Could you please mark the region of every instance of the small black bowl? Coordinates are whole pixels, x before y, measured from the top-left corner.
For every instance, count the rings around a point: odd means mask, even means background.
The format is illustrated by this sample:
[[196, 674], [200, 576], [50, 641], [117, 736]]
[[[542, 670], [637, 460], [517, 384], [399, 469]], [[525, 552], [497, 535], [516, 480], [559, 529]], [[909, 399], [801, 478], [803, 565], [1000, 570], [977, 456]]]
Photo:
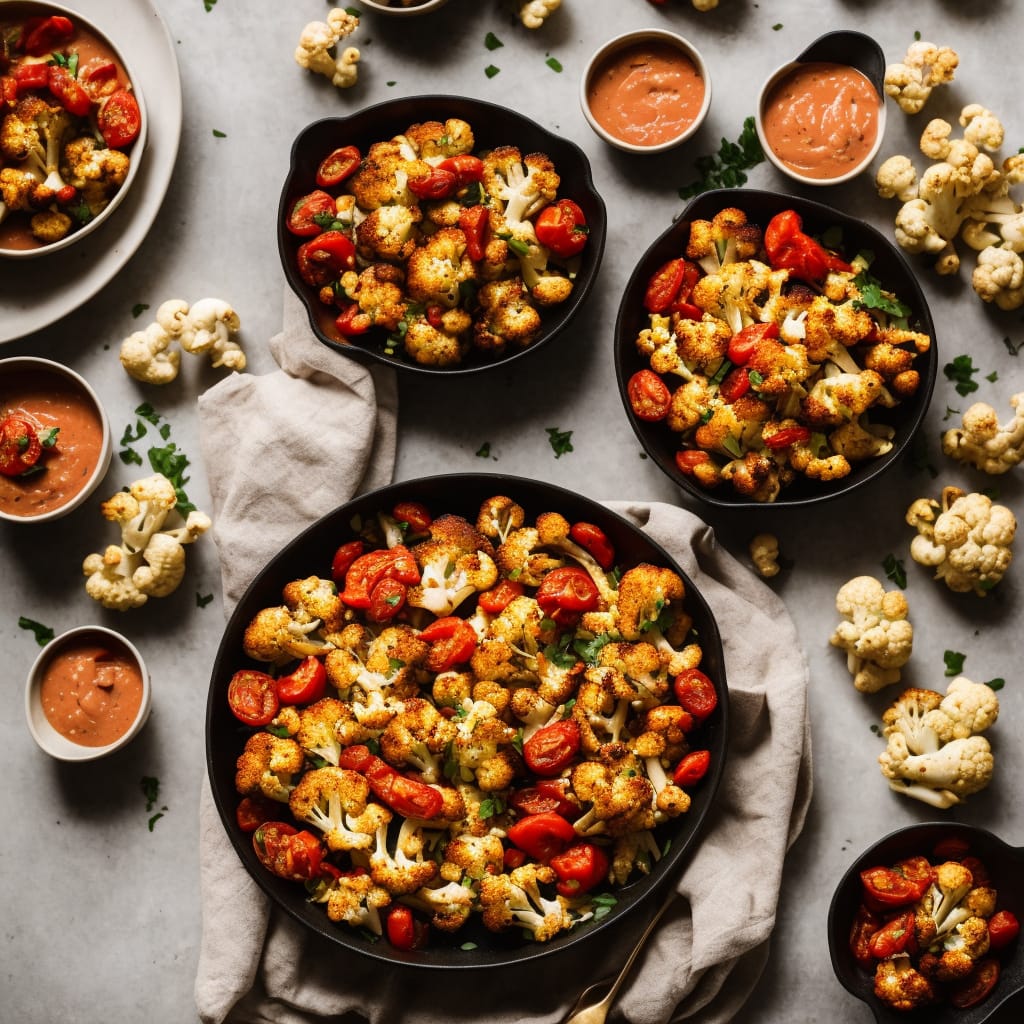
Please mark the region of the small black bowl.
[[[620, 304], [615, 327], [614, 356], [619, 391], [628, 418], [642, 446], [658, 467], [684, 491], [709, 505], [729, 508], [798, 507], [845, 495], [889, 469], [911, 441], [926, 412], [935, 381], [938, 362], [934, 327], [923, 291], [907, 261], [889, 239], [867, 223], [831, 207], [795, 195], [750, 189], [722, 189], [703, 193], [688, 204], [679, 218], [651, 244], [631, 275]], [[675, 463], [679, 437], [662, 422], [645, 422], [634, 414], [627, 394], [627, 382], [635, 372], [648, 366], [648, 360], [636, 350], [636, 337], [650, 322], [642, 301], [650, 276], [667, 261], [684, 254], [692, 221], [710, 218], [728, 206], [743, 210], [751, 223], [764, 227], [775, 214], [793, 208], [802, 218], [804, 231], [814, 236], [834, 227], [842, 230], [842, 251], [848, 258], [865, 249], [875, 254], [870, 272], [912, 309], [910, 326], [931, 336], [931, 349], [917, 357], [914, 365], [921, 375], [920, 386], [914, 396], [891, 409], [871, 408], [871, 421], [894, 427], [893, 447], [886, 455], [855, 465], [848, 476], [829, 484], [801, 476], [783, 488], [774, 503], [760, 503], [740, 494], [725, 483], [709, 491], [681, 472]], [[681, 381], [667, 381], [672, 391]]]
[[[278, 212], [278, 248], [286, 280], [305, 305], [313, 331], [326, 345], [363, 362], [376, 362], [421, 375], [469, 374], [511, 363], [546, 344], [567, 326], [585, 299], [597, 275], [603, 253], [606, 230], [606, 208], [594, 185], [590, 164], [582, 149], [564, 136], [557, 136], [516, 111], [477, 99], [439, 95], [426, 95], [396, 99], [365, 108], [349, 116], [321, 119], [304, 128], [293, 143], [289, 171], [282, 189]], [[543, 327], [531, 345], [493, 357], [471, 350], [460, 364], [449, 367], [432, 367], [416, 364], [398, 348], [392, 356], [384, 351], [385, 332], [372, 329], [362, 336], [344, 337], [333, 324], [339, 311], [319, 301], [315, 289], [303, 282], [296, 264], [296, 251], [305, 240], [289, 232], [284, 223], [296, 200], [315, 189], [315, 171], [325, 156], [340, 145], [356, 145], [364, 155], [371, 144], [403, 133], [411, 124], [460, 118], [470, 123], [475, 139], [474, 154], [504, 145], [518, 146], [524, 156], [535, 151], [548, 154], [561, 178], [558, 197], [573, 199], [583, 211], [590, 232], [570, 297], [563, 303], [540, 310]]]
[[873, 993], [873, 975], [859, 966], [849, 947], [849, 931], [861, 901], [860, 871], [877, 866], [890, 866], [905, 858], [919, 855], [930, 856], [938, 841], [955, 840], [967, 844], [966, 854], [978, 858], [985, 866], [998, 896], [998, 907], [1009, 911], [1024, 921], [1024, 848], [1011, 846], [987, 830], [951, 820], [916, 824], [896, 830], [874, 844], [857, 858], [837, 886], [828, 912], [827, 933], [832, 965], [837, 978], [846, 989], [869, 1006], [879, 1024], [895, 1024], [908, 1021], [926, 1021], [930, 1024], [980, 1024], [993, 1018], [996, 1011], [1024, 988], [1024, 941], [1020, 937], [998, 954], [1001, 970], [997, 986], [984, 1002], [967, 1010], [939, 1004], [911, 1013], [897, 1011], [883, 1004]]
[[[728, 730], [728, 696], [721, 639], [712, 613], [705, 600], [670, 556], [631, 522], [588, 498], [546, 483], [502, 475], [460, 474], [400, 482], [354, 499], [303, 531], [267, 564], [243, 595], [227, 626], [216, 657], [209, 690], [206, 725], [207, 766], [215, 802], [231, 842], [247, 870], [275, 904], [311, 930], [344, 948], [390, 963], [433, 969], [487, 968], [521, 963], [567, 950], [618, 923], [639, 905], [651, 906], [677, 875], [687, 854], [695, 847], [715, 797], [725, 764]], [[615, 891], [617, 902], [602, 920], [584, 924], [545, 943], [526, 942], [517, 930], [495, 934], [473, 920], [452, 936], [433, 933], [429, 947], [409, 953], [399, 951], [383, 940], [374, 943], [358, 930], [331, 922], [324, 907], [309, 903], [303, 885], [273, 877], [257, 860], [250, 835], [242, 832], [234, 817], [239, 797], [234, 787], [235, 761], [252, 731], [239, 723], [228, 708], [227, 686], [235, 670], [262, 667], [246, 659], [241, 646], [245, 627], [259, 609], [280, 604], [282, 587], [288, 582], [315, 573], [329, 578], [331, 559], [338, 546], [354, 536], [353, 520], [369, 518], [401, 501], [423, 501], [435, 515], [448, 511], [474, 520], [482, 502], [494, 495], [508, 495], [524, 507], [530, 522], [542, 511], [558, 511], [571, 521], [586, 520], [599, 526], [609, 537], [623, 567], [646, 562], [672, 568], [685, 580], [687, 611], [692, 615], [703, 653], [701, 668], [714, 681], [719, 697], [718, 707], [694, 735], [694, 743], [711, 752], [711, 769], [693, 793], [690, 811], [658, 828], [655, 834], [660, 848], [668, 850], [649, 872]]]

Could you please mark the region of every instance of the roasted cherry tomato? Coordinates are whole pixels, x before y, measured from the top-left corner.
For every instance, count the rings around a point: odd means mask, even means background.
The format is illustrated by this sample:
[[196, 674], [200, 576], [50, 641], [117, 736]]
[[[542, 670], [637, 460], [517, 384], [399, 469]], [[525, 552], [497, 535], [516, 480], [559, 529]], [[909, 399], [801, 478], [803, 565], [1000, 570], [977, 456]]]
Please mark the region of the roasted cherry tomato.
[[694, 785], [702, 779], [709, 768], [711, 755], [709, 750], [696, 750], [688, 753], [680, 760], [673, 773], [673, 781], [676, 786], [683, 788]]
[[908, 879], [914, 882], [923, 884], [925, 888], [935, 879], [935, 870], [925, 856], [914, 856], [900, 861], [893, 865], [894, 869]]
[[812, 436], [809, 428], [799, 425], [784, 427], [767, 436], [763, 436], [763, 442], [766, 448], [773, 451], [808, 442]]
[[426, 945], [428, 934], [428, 928], [426, 924], [416, 918], [410, 908], [401, 904], [393, 906], [389, 911], [386, 920], [386, 932], [389, 943], [395, 948], [402, 951], [409, 951], [422, 948]]
[[324, 852], [320, 840], [307, 830], [300, 831], [285, 822], [267, 822], [260, 825], [253, 834], [253, 846], [258, 858], [265, 868], [278, 877], [298, 881], [305, 881], [317, 878]]
[[860, 966], [868, 970], [874, 970], [876, 962], [871, 952], [870, 943], [871, 938], [881, 927], [883, 923], [882, 919], [862, 904], [859, 908], [852, 924], [849, 939], [849, 947], [852, 954]]
[[573, 825], [565, 818], [555, 812], [543, 812], [522, 818], [509, 827], [507, 834], [510, 841], [526, 854], [543, 863], [547, 863], [551, 858], [565, 849], [577, 838]]
[[536, 219], [534, 226], [536, 236], [539, 242], [558, 256], [564, 258], [575, 256], [583, 250], [588, 241], [589, 231], [583, 211], [575, 202], [569, 199], [560, 199], [555, 203], [544, 208]]
[[561, 895], [570, 898], [589, 891], [606, 879], [610, 864], [609, 859], [604, 850], [590, 842], [578, 842], [552, 857], [549, 862], [559, 878], [556, 889]]
[[457, 175], [452, 172], [435, 166], [426, 174], [416, 178], [410, 178], [408, 182], [408, 188], [418, 198], [426, 200], [434, 200], [448, 197], [456, 191], [458, 183]]
[[688, 302], [677, 302], [672, 305], [670, 312], [679, 319], [692, 320], [701, 320], [704, 312], [700, 307]]
[[10, 477], [18, 476], [32, 469], [37, 463], [42, 453], [42, 446], [37, 429], [27, 418], [9, 414], [0, 424], [0, 474]]
[[361, 555], [352, 563], [345, 577], [345, 587], [340, 596], [344, 603], [354, 608], [369, 608], [372, 590], [386, 577], [391, 577], [401, 583], [409, 585], [419, 582], [420, 576], [415, 557], [403, 544], [388, 548], [376, 549]]
[[337, 584], [343, 584], [348, 570], [359, 556], [364, 553], [364, 542], [357, 539], [342, 544], [334, 554], [331, 567], [331, 579]]
[[971, 872], [974, 886], [987, 886], [991, 883], [988, 871], [983, 862], [977, 857], [969, 855], [961, 858], [960, 863]]
[[363, 311], [356, 301], [345, 304], [335, 320], [335, 326], [339, 332], [346, 337], [358, 336], [366, 333], [371, 327], [373, 323], [371, 316]]
[[456, 188], [461, 188], [472, 182], [482, 180], [484, 173], [483, 161], [479, 158], [470, 154], [460, 154], [441, 161], [437, 166], [440, 169], [453, 174], [456, 179]]
[[581, 739], [579, 726], [573, 719], [563, 719], [547, 724], [535, 732], [523, 743], [523, 757], [528, 768], [536, 775], [550, 777], [558, 775], [574, 760], [580, 749]]
[[872, 956], [879, 960], [887, 959], [901, 953], [915, 953], [917, 948], [914, 911], [911, 910], [892, 919], [873, 934], [869, 942], [869, 949]]
[[675, 677], [673, 685], [676, 698], [682, 708], [700, 722], [710, 716], [716, 708], [718, 701], [716, 689], [708, 676], [699, 669], [691, 668], [683, 671]]
[[947, 837], [934, 844], [933, 851], [934, 857], [942, 861], [960, 861], [967, 855], [971, 847], [967, 840], [959, 837]]
[[329, 230], [320, 234], [299, 246], [297, 253], [297, 262], [300, 275], [307, 284], [319, 288], [338, 279], [342, 273], [355, 268], [355, 246], [349, 237], [338, 230]]
[[431, 645], [425, 661], [426, 668], [435, 673], [450, 671], [455, 665], [468, 663], [477, 647], [477, 635], [471, 624], [456, 616], [448, 616], [437, 619], [420, 632], [418, 637]]
[[992, 958], [987, 958], [978, 962], [966, 979], [957, 983], [949, 992], [949, 1002], [958, 1009], [966, 1009], [982, 1003], [991, 993], [999, 979], [1000, 969], [998, 961]]
[[316, 183], [322, 187], [332, 187], [338, 185], [354, 173], [361, 161], [361, 155], [359, 149], [352, 145], [336, 148], [320, 163], [315, 176]]
[[889, 867], [880, 866], [863, 870], [860, 875], [865, 902], [870, 909], [882, 912], [914, 903], [921, 899], [928, 886], [928, 881], [920, 879], [910, 879]]
[[74, 26], [70, 18], [60, 15], [27, 18], [21, 29], [18, 46], [27, 56], [41, 57], [61, 48], [62, 44], [71, 38], [74, 33]]
[[533, 785], [512, 791], [509, 798], [510, 804], [524, 816], [546, 812], [553, 812], [574, 820], [580, 813], [580, 806], [568, 796], [567, 780], [556, 778], [543, 778], [537, 780]]
[[302, 660], [292, 672], [276, 678], [277, 692], [280, 702], [287, 705], [308, 704], [320, 699], [326, 693], [327, 677], [325, 666], [319, 658], [311, 655]]
[[480, 205], [460, 209], [458, 218], [459, 226], [466, 238], [466, 251], [472, 261], [481, 261], [486, 254], [487, 239], [489, 228], [489, 212], [487, 207]]
[[375, 623], [383, 623], [393, 618], [400, 612], [406, 601], [408, 590], [406, 585], [392, 577], [388, 576], [375, 585], [370, 596], [370, 602], [365, 613], [368, 620]]
[[649, 313], [659, 314], [669, 311], [676, 303], [686, 303], [694, 286], [700, 275], [700, 269], [693, 263], [681, 257], [668, 261], [652, 275], [646, 288], [643, 303]]
[[638, 418], [646, 422], [654, 422], [662, 420], [667, 416], [671, 406], [671, 394], [667, 385], [654, 371], [645, 368], [634, 373], [627, 383], [627, 394], [632, 410]]
[[413, 534], [423, 534], [427, 532], [433, 521], [429, 509], [423, 503], [412, 501], [404, 501], [396, 504], [392, 510], [392, 515], [398, 522], [407, 524], [409, 532]]
[[594, 610], [599, 604], [599, 591], [587, 571], [574, 566], [558, 567], [547, 573], [536, 591], [535, 598], [545, 616], [562, 626], [569, 625], [577, 620], [580, 613]]
[[[92, 109], [92, 101], [88, 94], [66, 68], [60, 65], [52, 64], [48, 66], [48, 89], [66, 110], [75, 116], [83, 117], [89, 114]], [[114, 145], [106, 137], [102, 116], [97, 119], [100, 129], [108, 146]]]
[[79, 66], [77, 78], [79, 82], [94, 102], [100, 102], [105, 96], [109, 96], [118, 88], [119, 78], [117, 66], [113, 61], [106, 57], [96, 56], [86, 61]]
[[12, 107], [16, 104], [18, 97], [18, 83], [12, 75], [0, 75], [0, 104], [7, 107]]
[[693, 476], [698, 466], [712, 462], [710, 454], [703, 450], [695, 448], [682, 450], [675, 452], [675, 462], [677, 467], [684, 475]]
[[25, 91], [33, 89], [43, 89], [48, 87], [49, 79], [49, 65], [43, 62], [35, 62], [16, 65], [12, 70], [11, 75], [17, 84], [20, 91]]
[[749, 391], [751, 387], [748, 370], [742, 366], [737, 366], [728, 372], [719, 387], [719, 396], [728, 404], [733, 403]]
[[136, 98], [130, 90], [122, 88], [114, 92], [102, 102], [97, 117], [97, 124], [101, 134], [108, 147], [122, 150], [136, 140], [141, 129], [141, 112]]
[[1008, 910], [999, 910], [988, 921], [988, 929], [991, 950], [999, 950], [1004, 948], [1016, 939], [1020, 931], [1020, 924], [1016, 916]]
[[376, 755], [372, 754], [364, 744], [343, 748], [339, 758], [339, 767], [361, 772], [366, 779], [375, 795], [392, 809], [405, 817], [431, 819], [440, 814], [443, 806], [443, 795], [436, 788], [403, 775]]
[[600, 567], [606, 571], [613, 567], [615, 560], [615, 553], [612, 544], [602, 529], [595, 524], [581, 521], [573, 524], [570, 529], [569, 536], [593, 557]]
[[248, 833], [255, 832], [262, 824], [274, 820], [281, 810], [281, 805], [275, 801], [259, 796], [246, 796], [239, 803], [236, 809], [236, 822], [242, 831]]
[[766, 323], [754, 323], [743, 328], [730, 339], [727, 352], [727, 358], [737, 366], [743, 366], [750, 360], [759, 345], [766, 339], [773, 339], [779, 336], [778, 326], [773, 322]]
[[503, 853], [503, 865], [506, 870], [510, 871], [526, 863], [526, 854], [521, 850], [515, 847], [506, 847]]
[[515, 580], [502, 578], [496, 586], [478, 595], [478, 605], [489, 614], [499, 614], [511, 601], [525, 593], [524, 585]]
[[315, 190], [296, 200], [286, 220], [286, 226], [291, 233], [301, 237], [312, 237], [323, 232], [325, 225], [331, 223], [336, 214], [335, 199], [323, 190]]
[[765, 229], [764, 244], [771, 266], [775, 269], [786, 269], [794, 276], [810, 283], [822, 282], [830, 271], [848, 272], [853, 269], [850, 265], [826, 249], [803, 231], [801, 218], [794, 210], [786, 210], [773, 217]]
[[280, 703], [274, 678], [266, 673], [249, 669], [236, 671], [229, 682], [227, 694], [229, 706], [233, 714], [246, 725], [257, 727], [269, 724], [279, 711]]

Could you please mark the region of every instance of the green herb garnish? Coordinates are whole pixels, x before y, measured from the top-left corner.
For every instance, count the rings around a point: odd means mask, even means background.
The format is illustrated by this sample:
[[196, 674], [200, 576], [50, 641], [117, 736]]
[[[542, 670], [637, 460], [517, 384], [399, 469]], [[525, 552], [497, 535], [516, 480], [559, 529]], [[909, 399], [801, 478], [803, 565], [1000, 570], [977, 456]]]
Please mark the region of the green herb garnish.
[[997, 691], [1002, 689], [1005, 684], [1005, 679], [1001, 677], [997, 677], [987, 681], [987, 684], [992, 690]]
[[545, 62], [547, 66], [557, 73], [562, 72], [563, 66], [555, 57], [549, 56]]
[[504, 46], [503, 42], [492, 32], [488, 31], [485, 36], [484, 44], [487, 49], [492, 51]]
[[482, 458], [489, 458], [491, 455], [491, 442], [484, 442], [475, 453], [476, 456]]
[[963, 670], [963, 666], [966, 658], [965, 654], [946, 649], [943, 656], [945, 665], [945, 676], [950, 677], [959, 675]]
[[893, 582], [902, 589], [905, 589], [907, 584], [907, 578], [903, 561], [897, 558], [891, 553], [885, 556], [882, 565], [887, 578]]
[[225, 138], [227, 137], [226, 133], [222, 131], [217, 129], [212, 129], [212, 135], [216, 138]]
[[196, 595], [196, 601], [197, 607], [201, 608], [205, 607], [212, 602], [214, 598], [214, 594], [212, 593], [204, 595], [197, 592]]
[[557, 428], [545, 428], [549, 436], [549, 442], [556, 458], [560, 458], [564, 454], [574, 451], [571, 441], [573, 431], [562, 431]]
[[500, 72], [500, 68], [492, 64], [487, 66], [484, 70], [486, 77], [490, 79], [496, 76]]
[[678, 193], [681, 199], [688, 199], [714, 188], [741, 186], [747, 182], [745, 171], [764, 161], [764, 153], [757, 135], [753, 115], [745, 119], [737, 142], [731, 142], [723, 137], [717, 155], [699, 157], [694, 165], [701, 178], [680, 188]]
[[960, 395], [965, 396], [977, 390], [979, 385], [972, 379], [974, 374], [978, 372], [969, 355], [958, 355], [943, 367], [943, 371], [946, 377], [955, 384], [955, 389]]
[[131, 311], [132, 317], [137, 319], [141, 314], [150, 308], [150, 305], [146, 303], [138, 303], [133, 306]]
[[37, 643], [40, 647], [45, 647], [48, 642], [54, 638], [55, 634], [52, 628], [29, 618], [22, 616], [18, 620], [18, 624], [19, 628], [31, 631], [34, 635]]

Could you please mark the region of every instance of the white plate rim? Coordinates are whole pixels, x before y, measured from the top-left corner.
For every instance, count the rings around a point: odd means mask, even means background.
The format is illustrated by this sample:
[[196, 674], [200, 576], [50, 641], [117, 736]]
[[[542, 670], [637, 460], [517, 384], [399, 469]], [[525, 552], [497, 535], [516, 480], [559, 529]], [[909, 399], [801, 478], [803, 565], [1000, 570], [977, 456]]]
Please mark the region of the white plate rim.
[[[134, 53], [150, 122], [144, 163], [130, 193], [108, 223], [77, 245], [36, 260], [0, 260], [0, 343], [10, 342], [51, 325], [95, 296], [127, 262], [141, 244], [154, 221], [168, 189], [179, 146], [182, 122], [182, 99], [180, 73], [175, 49], [168, 27], [153, 0], [124, 3], [119, 0], [73, 0], [69, 5], [96, 22], [123, 51]], [[55, 276], [62, 282], [56, 289], [51, 285]], [[0, 0], [1, 5], [17, 0]]]

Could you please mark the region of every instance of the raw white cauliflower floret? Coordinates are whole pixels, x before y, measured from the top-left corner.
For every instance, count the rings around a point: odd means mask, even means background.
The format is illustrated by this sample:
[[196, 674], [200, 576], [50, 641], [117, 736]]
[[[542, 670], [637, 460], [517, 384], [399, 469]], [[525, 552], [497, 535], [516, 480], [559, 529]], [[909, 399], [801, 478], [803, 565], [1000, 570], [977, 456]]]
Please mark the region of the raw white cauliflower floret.
[[1004, 506], [993, 503], [988, 496], [980, 493], [967, 493], [956, 487], [945, 487], [940, 502], [922, 497], [910, 505], [905, 520], [919, 532], [911, 544], [911, 556], [917, 563], [935, 568], [935, 578], [942, 579], [954, 592], [972, 592], [982, 597], [1001, 580], [1011, 562], [1016, 520], [1012, 512]]
[[358, 27], [360, 18], [339, 8], [333, 8], [327, 15], [325, 21], [313, 21], [306, 24], [301, 33], [294, 57], [300, 66], [330, 79], [333, 85], [339, 88], [348, 88], [357, 84], [360, 50], [351, 46], [339, 50], [339, 43], [353, 33]]
[[999, 423], [996, 411], [991, 405], [983, 402], [974, 403], [964, 412], [961, 427], [952, 428], [944, 433], [942, 441], [943, 450], [946, 455], [993, 475], [1005, 473], [1024, 459], [1024, 391], [1010, 397], [1010, 404], [1014, 411], [1013, 418], [1003, 424]]
[[911, 44], [902, 61], [887, 65], [884, 78], [884, 90], [886, 95], [894, 99], [904, 113], [913, 114], [920, 112], [936, 86], [952, 81], [959, 62], [958, 54], [950, 47], [940, 47], [928, 41], [918, 40]]
[[900, 668], [909, 660], [912, 651], [913, 627], [907, 619], [908, 607], [905, 597], [899, 590], [886, 592], [883, 585], [873, 577], [864, 575], [851, 579], [840, 588], [836, 598], [836, 608], [846, 619], [836, 627], [829, 642], [847, 651], [847, 662], [856, 690], [873, 693], [900, 680]]
[[759, 533], [750, 540], [748, 548], [752, 563], [759, 574], [764, 578], [771, 578], [779, 574], [780, 568], [778, 560], [780, 552], [778, 539], [775, 535], [768, 533]]
[[519, 16], [523, 25], [528, 28], [533, 29], [541, 27], [549, 16], [561, 6], [561, 0], [524, 0], [520, 3]]
[[241, 348], [232, 336], [240, 329], [240, 318], [230, 304], [221, 299], [203, 298], [193, 304], [185, 316], [180, 335], [180, 341], [183, 349], [192, 354], [208, 354], [214, 368], [224, 367], [240, 371], [246, 368], [246, 358]]

